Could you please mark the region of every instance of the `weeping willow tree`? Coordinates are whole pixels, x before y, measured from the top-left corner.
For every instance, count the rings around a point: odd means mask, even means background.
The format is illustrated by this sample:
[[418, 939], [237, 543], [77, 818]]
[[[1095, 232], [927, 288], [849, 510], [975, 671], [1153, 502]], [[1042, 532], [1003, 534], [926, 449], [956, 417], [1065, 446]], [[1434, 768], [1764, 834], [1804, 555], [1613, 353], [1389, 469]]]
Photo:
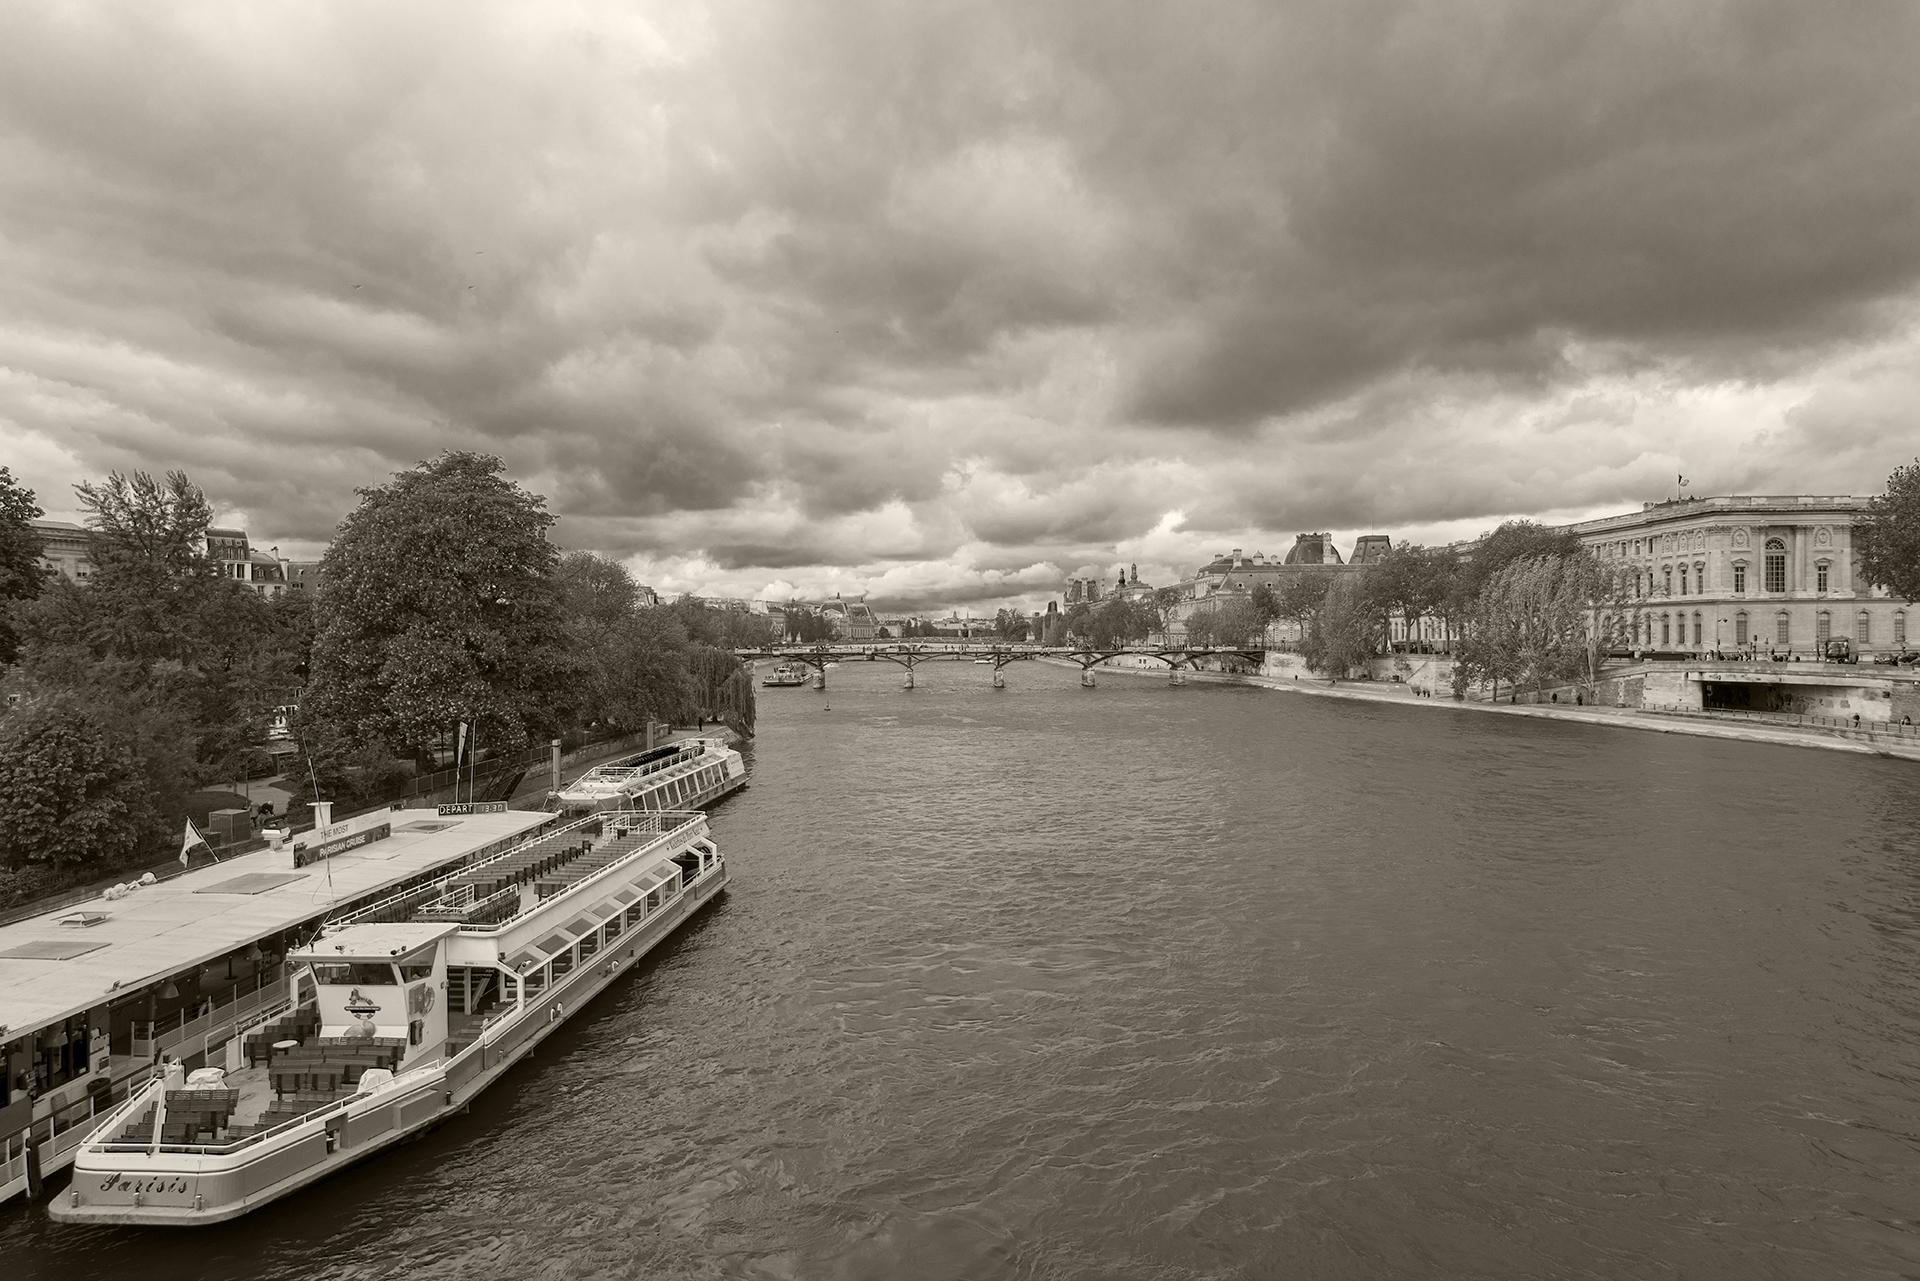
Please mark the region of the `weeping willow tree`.
[[695, 645], [692, 651], [690, 664], [699, 703], [706, 716], [718, 720], [743, 737], [752, 737], [755, 717], [755, 689], [749, 668], [730, 651], [710, 645]]

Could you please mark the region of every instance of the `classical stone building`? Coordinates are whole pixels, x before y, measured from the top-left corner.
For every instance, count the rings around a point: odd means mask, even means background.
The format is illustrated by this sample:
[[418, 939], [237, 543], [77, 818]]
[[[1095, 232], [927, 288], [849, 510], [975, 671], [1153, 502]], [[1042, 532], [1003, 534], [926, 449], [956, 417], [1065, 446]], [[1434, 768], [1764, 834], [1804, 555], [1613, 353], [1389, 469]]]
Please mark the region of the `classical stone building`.
[[1646, 504], [1640, 511], [1578, 523], [1569, 527], [1604, 563], [1618, 568], [1627, 584], [1633, 642], [1645, 648], [1700, 651], [1748, 648], [1811, 655], [1822, 653], [1830, 637], [1846, 637], [1863, 654], [1908, 650], [1911, 608], [1862, 580], [1853, 537], [1854, 522], [1864, 517], [1867, 499], [1849, 496], [1715, 496]]
[[71, 581], [84, 583], [92, 574], [88, 530], [77, 524], [57, 520], [33, 519], [28, 522], [42, 542], [41, 563]]
[[819, 605], [819, 613], [833, 629], [835, 639], [840, 641], [863, 642], [875, 639], [879, 624], [871, 610], [863, 600], [846, 600], [836, 596]]

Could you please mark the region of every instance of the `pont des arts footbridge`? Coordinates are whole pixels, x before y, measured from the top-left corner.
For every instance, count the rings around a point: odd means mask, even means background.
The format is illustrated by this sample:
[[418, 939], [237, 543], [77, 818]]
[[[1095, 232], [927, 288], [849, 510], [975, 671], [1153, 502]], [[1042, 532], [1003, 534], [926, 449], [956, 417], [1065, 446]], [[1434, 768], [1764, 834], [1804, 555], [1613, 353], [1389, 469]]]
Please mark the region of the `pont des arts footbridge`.
[[752, 784], [710, 814], [736, 878], [725, 900], [563, 1028], [464, 1117], [256, 1216], [190, 1236], [59, 1230], [38, 1207], [0, 1215], [0, 1276], [292, 1281], [655, 1278], [1216, 1280], [1224, 1278], [1874, 1278], [1920, 1273], [1914, 1186], [1920, 1155], [1920, 797], [1912, 762], [1417, 705], [1351, 701], [1105, 670], [1091, 696], [1073, 666], [1025, 662], [995, 691], [984, 667], [927, 668], [911, 693], [899, 666], [840, 658], [828, 691], [759, 689]]
[[923, 642], [789, 646], [735, 651], [744, 661], [775, 659], [812, 668], [814, 688], [826, 688], [826, 670], [849, 661], [886, 662], [904, 668], [903, 688], [916, 688], [915, 669], [928, 663], [961, 662], [993, 666], [993, 687], [1003, 687], [1002, 670], [1011, 663], [1054, 657], [1080, 666], [1082, 686], [1095, 684], [1092, 669], [1109, 659], [1129, 654], [1158, 660], [1175, 679], [1188, 670], [1199, 670], [1206, 662], [1235, 663], [1256, 670], [1266, 658], [1262, 647], [1160, 645], [1143, 645], [1052, 647], [1038, 645], [931, 641]]

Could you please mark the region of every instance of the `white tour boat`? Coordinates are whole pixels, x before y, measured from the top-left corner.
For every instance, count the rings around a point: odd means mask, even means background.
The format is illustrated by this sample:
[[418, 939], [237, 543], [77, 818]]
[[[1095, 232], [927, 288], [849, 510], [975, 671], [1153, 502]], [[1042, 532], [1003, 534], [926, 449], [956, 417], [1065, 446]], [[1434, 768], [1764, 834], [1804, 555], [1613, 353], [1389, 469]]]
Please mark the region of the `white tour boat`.
[[804, 687], [808, 681], [808, 671], [805, 664], [797, 662], [786, 662], [776, 666], [761, 682], [764, 687]]
[[728, 871], [698, 812], [591, 814], [344, 918], [289, 958], [291, 1009], [246, 1040], [248, 1066], [236, 1071], [163, 1069], [108, 1115], [76, 1151], [71, 1185], [49, 1207], [63, 1223], [195, 1225], [227, 1220], [292, 1193], [452, 1116], [726, 886]]
[[682, 740], [596, 767], [552, 794], [552, 805], [563, 812], [584, 813], [613, 809], [667, 811], [701, 808], [746, 785], [746, 767], [740, 752], [727, 746], [721, 738], [703, 737]]

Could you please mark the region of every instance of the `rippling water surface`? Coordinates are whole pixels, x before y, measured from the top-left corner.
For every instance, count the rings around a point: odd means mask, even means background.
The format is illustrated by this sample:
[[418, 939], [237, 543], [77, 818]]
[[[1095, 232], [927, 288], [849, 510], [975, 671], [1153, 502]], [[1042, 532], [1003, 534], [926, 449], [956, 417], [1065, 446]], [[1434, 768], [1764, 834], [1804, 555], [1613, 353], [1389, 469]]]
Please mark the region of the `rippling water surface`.
[[1920, 1273], [1920, 944], [1920, 778], [1909, 763], [1486, 715], [1433, 705], [1385, 706], [1115, 676], [1083, 692], [1073, 671], [1022, 664], [993, 692], [984, 666], [926, 666], [909, 694], [891, 665], [846, 664], [828, 691], [762, 690], [753, 784], [712, 816], [736, 879], [729, 895], [457, 1120], [426, 1138], [230, 1226], [173, 1234], [62, 1229], [36, 1209], [0, 1211], [0, 1253], [8, 1278], [656, 1278], [1889, 1277]]

